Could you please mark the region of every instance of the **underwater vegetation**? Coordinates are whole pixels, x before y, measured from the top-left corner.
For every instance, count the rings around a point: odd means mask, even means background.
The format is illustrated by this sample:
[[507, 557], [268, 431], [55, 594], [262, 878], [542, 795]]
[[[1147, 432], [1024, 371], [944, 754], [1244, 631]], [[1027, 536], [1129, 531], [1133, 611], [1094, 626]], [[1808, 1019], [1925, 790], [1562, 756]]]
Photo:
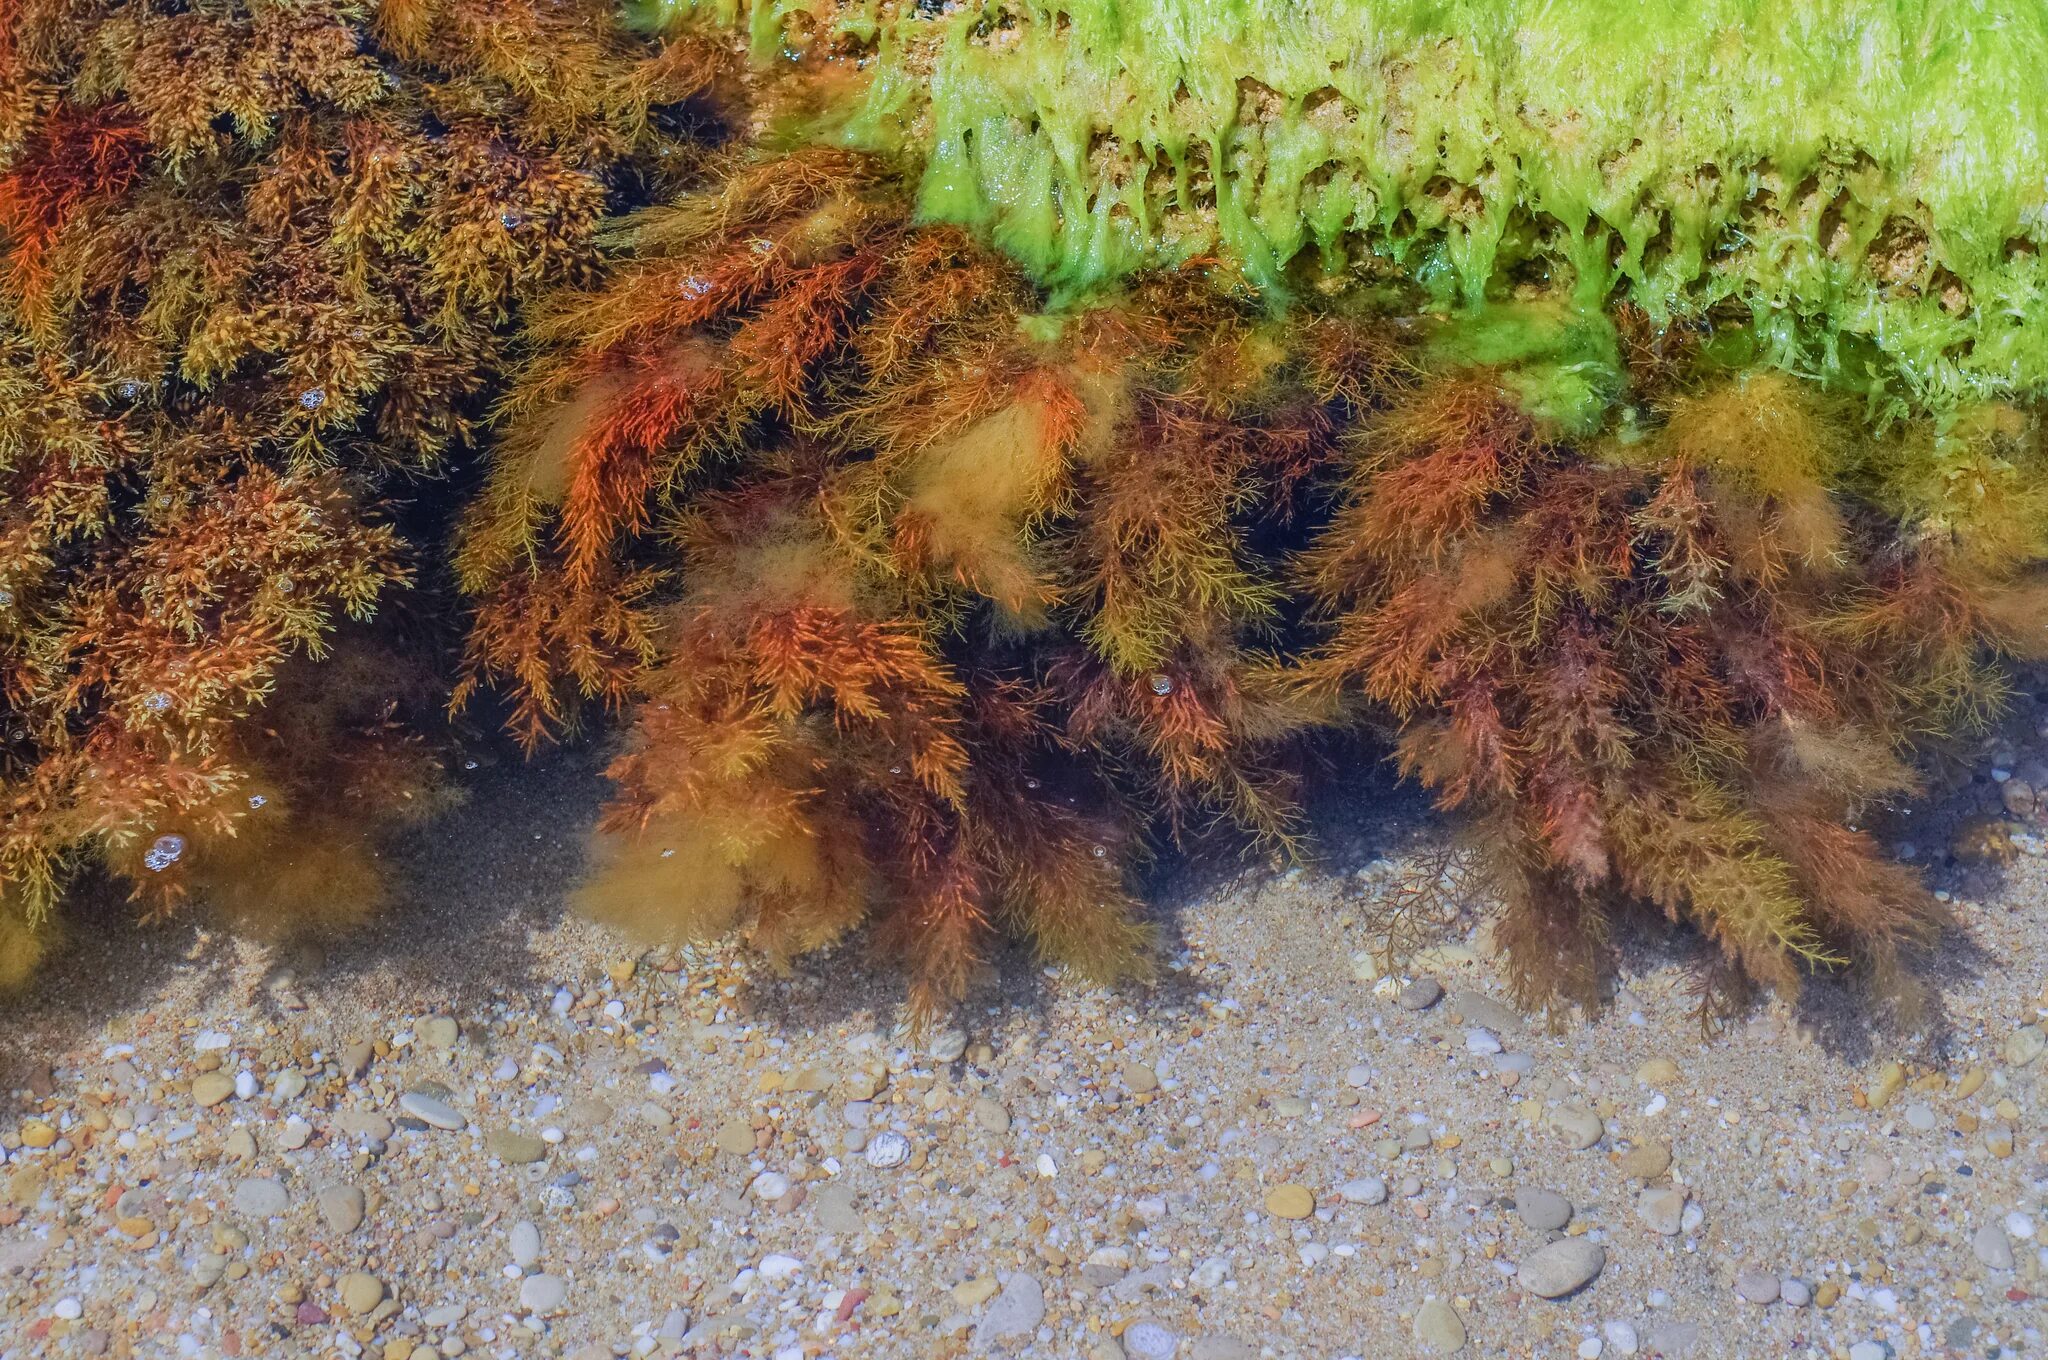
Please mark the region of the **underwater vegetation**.
[[1436, 305], [1477, 305], [1514, 279], [1538, 276], [1585, 307], [1633, 303], [1659, 324], [1718, 311], [1742, 318], [1763, 361], [1850, 387], [1887, 412], [2038, 392], [2048, 380], [2047, 106], [2035, 95], [2048, 60], [2048, 11], [2027, 3], [1954, 4], [1947, 0], [1709, 0], [1648, 6], [1617, 0], [971, 0], [946, 6], [857, 0], [632, 0], [634, 18], [647, 27], [731, 33], [775, 79], [792, 135], [914, 159], [924, 215], [974, 228], [1061, 295], [1081, 295], [1144, 270], [1217, 254], [1261, 289], [1301, 294], [1342, 273], [1403, 284]]
[[186, 4], [24, 0], [0, 11], [0, 763], [0, 976], [29, 972], [65, 885], [90, 866], [125, 880], [150, 914], [200, 896], [240, 923], [273, 933], [358, 916], [381, 892], [368, 838], [433, 801], [435, 717], [446, 698], [416, 625], [394, 626], [393, 601], [438, 567], [413, 539], [404, 502], [425, 497], [479, 434], [524, 301], [590, 272], [609, 168], [632, 158], [656, 179], [688, 143], [650, 114], [706, 85], [716, 65], [686, 44], [663, 48], [623, 33], [599, 3]]
[[2048, 67], [2048, 21], [1909, 0], [1718, 1], [1619, 26], [1595, 0], [1510, 6], [1392, 0], [1024, 5], [460, 3], [37, 3], [7, 22], [0, 103], [0, 685], [8, 740], [0, 770], [0, 959], [25, 972], [65, 883], [91, 864], [159, 911], [191, 896], [260, 931], [349, 917], [375, 904], [377, 828], [435, 805], [441, 711], [495, 714], [525, 748], [596, 734], [615, 752], [581, 907], [649, 939], [743, 938], [778, 962], [862, 932], [934, 1018], [1004, 938], [1103, 981], [1145, 975], [1154, 955], [1137, 888], [1153, 856], [1211, 842], [1298, 849], [1305, 781], [1356, 733], [1376, 732], [1482, 848], [1522, 1000], [1595, 1002], [1627, 915], [1696, 930], [1714, 996], [1845, 967], [1902, 1003], [1941, 910], [1862, 827], [1870, 807], [1911, 792], [1919, 753], [1996, 715], [2006, 659], [2048, 653], [2042, 131], [2016, 82]]
[[513, 380], [489, 486], [464, 523], [457, 563], [479, 606], [466, 682], [510, 687], [515, 731], [535, 742], [585, 709], [625, 706], [630, 727], [585, 906], [651, 934], [694, 939], [739, 930], [777, 957], [825, 944], [867, 920], [907, 967], [922, 1011], [945, 1004], [998, 931], [1098, 976], [1144, 967], [1129, 877], [1150, 849], [1221, 828], [1284, 849], [1297, 836], [1298, 774], [1318, 738], [1370, 723], [1392, 732], [1403, 769], [1476, 818], [1505, 902], [1499, 937], [1528, 1001], [1595, 998], [1617, 914], [1648, 909], [1699, 929], [1723, 992], [1852, 962], [1889, 996], [1911, 992], [1907, 960], [1939, 924], [1934, 900], [1854, 822], [1871, 803], [1911, 790], [1914, 743], [1982, 723], [2001, 698], [1994, 653], [2042, 653], [2048, 594], [2029, 569], [2043, 557], [2048, 467], [2037, 420], [2011, 405], [1872, 429], [1856, 401], [1769, 367], [1731, 366], [1697, 335], [1535, 298], [1406, 326], [1337, 291], [1279, 313], [1194, 265], [1053, 311], [1019, 266], [952, 226], [918, 221], [911, 179], [877, 158], [820, 147], [779, 156], [734, 152], [703, 189], [620, 222], [621, 261], [603, 287], [555, 296], [528, 313], [536, 356]]

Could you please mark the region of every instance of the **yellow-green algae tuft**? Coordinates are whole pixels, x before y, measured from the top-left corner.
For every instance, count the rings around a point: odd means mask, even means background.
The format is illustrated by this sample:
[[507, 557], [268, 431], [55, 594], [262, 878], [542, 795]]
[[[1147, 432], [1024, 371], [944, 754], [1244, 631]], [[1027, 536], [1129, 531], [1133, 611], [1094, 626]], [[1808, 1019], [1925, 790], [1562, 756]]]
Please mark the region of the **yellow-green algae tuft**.
[[1218, 255], [1277, 300], [1321, 280], [1357, 273], [1414, 284], [1428, 307], [1475, 310], [1533, 283], [1589, 311], [1627, 300], [1660, 321], [1701, 316], [1740, 330], [1758, 360], [1860, 392], [1880, 415], [2048, 388], [2048, 98], [2048, 8], [2030, 0], [1058, 0], [991, 0], [929, 13], [913, 4], [641, 0], [643, 22], [743, 25], [757, 61], [800, 72], [813, 60], [859, 70], [858, 83], [813, 135], [923, 157], [923, 213], [980, 229], [1064, 298], [1095, 292], [1144, 267]]

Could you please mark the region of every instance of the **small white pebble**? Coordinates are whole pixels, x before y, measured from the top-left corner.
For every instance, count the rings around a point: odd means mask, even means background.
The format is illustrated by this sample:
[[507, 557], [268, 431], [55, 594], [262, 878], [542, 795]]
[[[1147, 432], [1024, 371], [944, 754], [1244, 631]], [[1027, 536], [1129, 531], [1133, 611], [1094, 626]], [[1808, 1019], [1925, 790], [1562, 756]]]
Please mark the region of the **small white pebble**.
[[75, 1320], [81, 1317], [83, 1310], [81, 1301], [74, 1296], [68, 1296], [59, 1300], [53, 1307], [53, 1314], [58, 1318], [66, 1320]]
[[779, 1253], [765, 1256], [757, 1268], [760, 1278], [771, 1281], [787, 1278], [801, 1270], [802, 1262], [797, 1258]]

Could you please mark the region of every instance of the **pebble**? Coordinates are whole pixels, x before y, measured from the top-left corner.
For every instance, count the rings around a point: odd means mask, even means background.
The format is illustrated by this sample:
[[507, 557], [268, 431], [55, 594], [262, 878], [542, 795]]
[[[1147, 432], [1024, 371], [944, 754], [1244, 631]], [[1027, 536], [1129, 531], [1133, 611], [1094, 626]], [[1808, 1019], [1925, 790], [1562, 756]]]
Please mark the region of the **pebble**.
[[744, 1120], [735, 1118], [726, 1121], [718, 1130], [713, 1141], [719, 1150], [730, 1155], [741, 1156], [751, 1154], [755, 1147], [755, 1135], [751, 1126]]
[[77, 1297], [67, 1296], [62, 1298], [54, 1305], [52, 1312], [55, 1317], [66, 1320], [76, 1320], [82, 1317], [83, 1309], [82, 1303]]
[[959, 1059], [967, 1049], [968, 1037], [963, 1030], [951, 1029], [940, 1033], [933, 1038], [928, 1049], [929, 1056], [937, 1062], [949, 1064]]
[[1654, 1232], [1666, 1236], [1675, 1236], [1681, 1231], [1688, 1198], [1682, 1191], [1667, 1188], [1645, 1189], [1638, 1195], [1637, 1210], [1639, 1219]]
[[237, 1183], [232, 1195], [232, 1203], [238, 1213], [248, 1218], [265, 1219], [282, 1215], [289, 1206], [289, 1194], [277, 1180], [265, 1178], [247, 1178]]
[[1486, 995], [1468, 990], [1461, 990], [1450, 995], [1449, 1006], [1470, 1023], [1499, 1033], [1514, 1032], [1522, 1027], [1522, 1018], [1518, 1012]]
[[1665, 1174], [1672, 1162], [1672, 1152], [1667, 1144], [1660, 1142], [1644, 1142], [1631, 1147], [1619, 1160], [1619, 1169], [1627, 1178], [1644, 1181], [1653, 1180]]
[[2006, 1063], [2015, 1068], [2027, 1067], [2041, 1057], [2044, 1051], [2048, 1051], [2048, 1032], [2038, 1025], [2029, 1025], [2016, 1030], [2007, 1040], [2003, 1048], [2003, 1056]]
[[1424, 1011], [1435, 1005], [1444, 996], [1444, 990], [1438, 981], [1427, 977], [1414, 979], [1397, 996], [1397, 1004], [1403, 1009], [1413, 1012]]
[[785, 1254], [775, 1253], [763, 1257], [756, 1268], [760, 1277], [771, 1282], [788, 1278], [802, 1269], [802, 1262], [797, 1258]]
[[424, 1047], [435, 1050], [447, 1050], [455, 1045], [459, 1037], [459, 1027], [454, 1019], [444, 1016], [435, 1016], [422, 1021], [417, 1028], [418, 1038]]
[[976, 1331], [977, 1341], [984, 1343], [993, 1340], [1012, 1340], [1030, 1337], [1044, 1318], [1046, 1309], [1043, 1287], [1037, 1279], [1022, 1271], [1001, 1276], [1001, 1288]]
[[1485, 1029], [1473, 1029], [1467, 1031], [1465, 1037], [1466, 1052], [1477, 1055], [1491, 1055], [1500, 1053], [1504, 1050], [1501, 1042], [1493, 1033]]
[[1002, 1286], [994, 1276], [978, 1276], [955, 1285], [949, 1292], [955, 1303], [963, 1310], [972, 1310], [995, 1296]]
[[1872, 1340], [1864, 1340], [1853, 1344], [1848, 1351], [1849, 1360], [1892, 1360], [1885, 1345]]
[[976, 1123], [987, 1132], [998, 1135], [1008, 1132], [1011, 1126], [1011, 1117], [1008, 1111], [1000, 1102], [990, 1098], [977, 1098], [972, 1107], [972, 1115]]
[[528, 1276], [522, 1281], [519, 1292], [519, 1306], [530, 1313], [543, 1316], [559, 1311], [564, 1305], [567, 1295], [567, 1284], [561, 1277], [547, 1272]]
[[513, 1225], [508, 1235], [508, 1243], [513, 1263], [523, 1269], [531, 1267], [539, 1261], [542, 1247], [541, 1235], [532, 1221], [522, 1220]]
[[790, 1192], [791, 1184], [787, 1177], [779, 1173], [770, 1171], [762, 1173], [755, 1178], [749, 1187], [750, 1192], [758, 1199], [771, 1202], [779, 1199]]
[[2015, 1257], [2008, 1235], [1999, 1223], [1987, 1223], [1977, 1229], [1971, 1240], [1972, 1249], [1977, 1259], [1987, 1268], [1994, 1271], [2012, 1271], [2015, 1267]]
[[278, 1136], [278, 1147], [287, 1151], [295, 1151], [304, 1147], [310, 1139], [312, 1132], [312, 1126], [302, 1119], [295, 1116], [287, 1120]]
[[327, 1187], [318, 1193], [317, 1202], [322, 1217], [332, 1231], [340, 1235], [352, 1234], [364, 1221], [366, 1206], [364, 1192], [351, 1185], [336, 1184]]
[[1431, 1298], [1418, 1309], [1413, 1326], [1414, 1339], [1432, 1354], [1451, 1354], [1463, 1350], [1467, 1340], [1466, 1326], [1453, 1307], [1443, 1299]]
[[1555, 1231], [1563, 1229], [1573, 1217], [1573, 1206], [1565, 1197], [1550, 1191], [1538, 1189], [1525, 1189], [1517, 1192], [1515, 1206], [1518, 1215], [1528, 1227], [1540, 1231]]
[[433, 1127], [449, 1131], [459, 1131], [467, 1126], [467, 1119], [443, 1100], [419, 1090], [411, 1090], [401, 1095], [398, 1104], [403, 1111]]
[[1367, 1205], [1380, 1205], [1388, 1199], [1388, 1188], [1385, 1182], [1377, 1177], [1366, 1177], [1347, 1182], [1339, 1188], [1339, 1194], [1346, 1202]]
[[547, 1158], [548, 1143], [542, 1137], [501, 1129], [494, 1129], [486, 1134], [484, 1146], [486, 1153], [509, 1165], [523, 1165], [537, 1163]]
[[1565, 1238], [1548, 1244], [1523, 1259], [1517, 1271], [1518, 1282], [1531, 1293], [1546, 1299], [1562, 1298], [1585, 1286], [1595, 1279], [1604, 1267], [1606, 1259], [1603, 1248], [1583, 1238]]
[[1637, 1068], [1635, 1078], [1638, 1083], [1655, 1088], [1664, 1088], [1676, 1083], [1680, 1075], [1678, 1065], [1670, 1059], [1660, 1057], [1646, 1061]]
[[1143, 1095], [1156, 1091], [1160, 1085], [1156, 1071], [1150, 1066], [1143, 1063], [1131, 1062], [1123, 1065], [1121, 1075], [1125, 1085], [1134, 1094]]
[[1750, 1271], [1738, 1274], [1734, 1286], [1736, 1294], [1752, 1304], [1767, 1305], [1778, 1300], [1781, 1293], [1781, 1282], [1778, 1276], [1769, 1272]]
[[235, 1094], [235, 1081], [226, 1074], [217, 1071], [202, 1074], [191, 1083], [192, 1098], [197, 1105], [206, 1108], [217, 1107]]
[[1265, 1198], [1266, 1209], [1275, 1217], [1286, 1220], [1306, 1219], [1313, 1212], [1315, 1202], [1313, 1193], [1305, 1186], [1295, 1183], [1288, 1183], [1275, 1187]]
[[1624, 1319], [1611, 1319], [1602, 1325], [1601, 1333], [1608, 1346], [1621, 1356], [1631, 1356], [1637, 1353], [1640, 1345], [1638, 1331], [1632, 1323]]
[[1803, 1307], [1812, 1301], [1812, 1291], [1804, 1281], [1793, 1277], [1786, 1277], [1780, 1281], [1780, 1299], [1790, 1307]]
[[351, 1272], [341, 1277], [339, 1284], [339, 1294], [344, 1307], [352, 1316], [362, 1316], [374, 1311], [384, 1298], [385, 1290], [381, 1281], [375, 1276], [362, 1272]]
[[1549, 1121], [1564, 1137], [1568, 1145], [1575, 1150], [1590, 1149], [1599, 1142], [1604, 1133], [1604, 1124], [1598, 1115], [1582, 1106], [1564, 1105], [1550, 1112]]

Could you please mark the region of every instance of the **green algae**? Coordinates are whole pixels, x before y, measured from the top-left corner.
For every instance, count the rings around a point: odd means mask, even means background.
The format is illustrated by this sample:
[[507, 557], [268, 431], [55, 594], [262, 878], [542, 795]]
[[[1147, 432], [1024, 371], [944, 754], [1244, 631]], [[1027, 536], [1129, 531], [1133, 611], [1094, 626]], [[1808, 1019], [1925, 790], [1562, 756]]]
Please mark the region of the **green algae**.
[[641, 18], [746, 27], [756, 60], [796, 68], [799, 49], [857, 53], [861, 90], [816, 135], [923, 158], [922, 212], [981, 230], [1065, 299], [1097, 292], [1138, 269], [1216, 255], [1276, 299], [1346, 273], [1410, 280], [1427, 308], [1475, 312], [1536, 283], [1585, 313], [1627, 301], [1659, 321], [1704, 316], [1740, 327], [1758, 359], [1862, 394], [1879, 414], [2048, 390], [2048, 98], [2048, 7], [2026, 0], [1056, 0], [988, 0], [929, 17], [910, 5], [651, 0]]

